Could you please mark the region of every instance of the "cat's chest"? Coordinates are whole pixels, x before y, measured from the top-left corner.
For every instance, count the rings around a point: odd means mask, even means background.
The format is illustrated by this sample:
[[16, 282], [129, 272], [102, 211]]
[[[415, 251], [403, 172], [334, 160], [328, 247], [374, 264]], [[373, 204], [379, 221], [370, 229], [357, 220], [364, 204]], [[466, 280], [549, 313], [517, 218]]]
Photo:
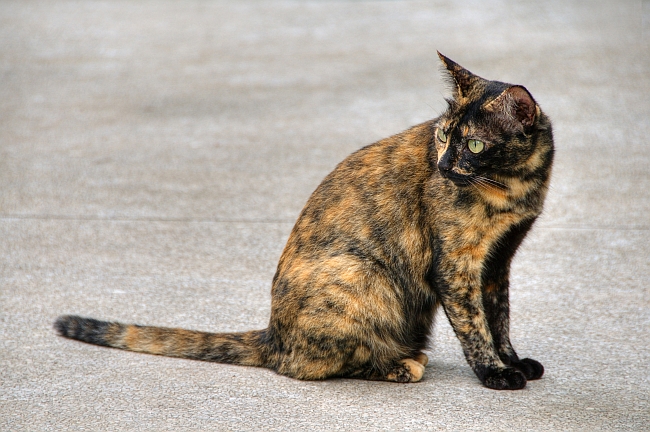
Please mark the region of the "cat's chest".
[[506, 233], [523, 219], [521, 215], [510, 213], [505, 213], [489, 216], [479, 208], [458, 218], [443, 221], [439, 230], [441, 242], [441, 251], [445, 258], [446, 266], [452, 267], [457, 271], [475, 271], [479, 272], [490, 253], [497, 243], [503, 239]]

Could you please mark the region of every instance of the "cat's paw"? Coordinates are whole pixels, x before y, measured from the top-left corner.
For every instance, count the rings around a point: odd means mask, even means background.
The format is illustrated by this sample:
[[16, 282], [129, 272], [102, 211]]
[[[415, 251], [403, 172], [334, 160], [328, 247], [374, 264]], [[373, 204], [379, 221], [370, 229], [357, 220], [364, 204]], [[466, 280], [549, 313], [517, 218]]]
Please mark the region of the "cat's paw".
[[527, 380], [535, 380], [541, 378], [544, 372], [544, 368], [543, 365], [535, 360], [527, 358], [525, 358], [511, 363], [511, 366], [519, 370], [523, 373]]
[[519, 370], [513, 367], [507, 367], [502, 369], [493, 369], [486, 373], [482, 380], [484, 385], [489, 388], [499, 390], [516, 390], [524, 388], [527, 381], [525, 375]]
[[423, 364], [413, 359], [408, 358], [400, 361], [386, 376], [386, 380], [402, 383], [415, 382], [419, 381], [423, 376], [425, 368]]

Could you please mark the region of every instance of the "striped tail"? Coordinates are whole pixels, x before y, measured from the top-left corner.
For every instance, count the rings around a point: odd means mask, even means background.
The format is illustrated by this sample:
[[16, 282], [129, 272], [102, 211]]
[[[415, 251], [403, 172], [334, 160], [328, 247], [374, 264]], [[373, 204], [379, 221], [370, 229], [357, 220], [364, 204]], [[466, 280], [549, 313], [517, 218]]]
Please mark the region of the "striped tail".
[[53, 325], [61, 336], [97, 345], [158, 355], [250, 366], [270, 367], [268, 364], [267, 345], [264, 341], [266, 337], [266, 330], [252, 331], [240, 333], [211, 333], [179, 329], [122, 324], [115, 322], [107, 322], [76, 316], [60, 316]]

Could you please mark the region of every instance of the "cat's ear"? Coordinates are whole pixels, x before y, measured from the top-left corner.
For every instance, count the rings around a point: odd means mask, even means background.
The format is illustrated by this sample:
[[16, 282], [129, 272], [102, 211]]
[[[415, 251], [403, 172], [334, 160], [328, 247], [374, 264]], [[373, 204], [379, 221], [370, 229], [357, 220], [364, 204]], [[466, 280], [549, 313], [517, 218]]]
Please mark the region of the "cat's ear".
[[472, 89], [476, 84], [486, 80], [472, 73], [447, 57], [438, 52], [437, 52], [440, 59], [452, 78], [455, 92], [455, 98], [459, 100], [468, 96]]
[[533, 125], [539, 109], [531, 94], [522, 86], [515, 85], [510, 87], [505, 90], [495, 99], [487, 103], [484, 107], [487, 111], [493, 112], [505, 115], [507, 118], [515, 121], [526, 129]]

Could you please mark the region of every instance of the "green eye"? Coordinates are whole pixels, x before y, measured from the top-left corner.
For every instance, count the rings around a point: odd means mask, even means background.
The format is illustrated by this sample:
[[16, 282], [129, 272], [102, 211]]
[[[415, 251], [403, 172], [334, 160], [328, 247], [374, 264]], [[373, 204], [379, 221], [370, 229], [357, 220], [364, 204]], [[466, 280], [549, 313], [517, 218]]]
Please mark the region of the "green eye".
[[441, 142], [446, 143], [447, 141], [447, 136], [444, 131], [440, 128], [438, 128], [437, 136], [438, 138]]
[[484, 143], [479, 140], [471, 139], [469, 140], [468, 141], [468, 147], [471, 152], [477, 154], [481, 152], [484, 148]]

